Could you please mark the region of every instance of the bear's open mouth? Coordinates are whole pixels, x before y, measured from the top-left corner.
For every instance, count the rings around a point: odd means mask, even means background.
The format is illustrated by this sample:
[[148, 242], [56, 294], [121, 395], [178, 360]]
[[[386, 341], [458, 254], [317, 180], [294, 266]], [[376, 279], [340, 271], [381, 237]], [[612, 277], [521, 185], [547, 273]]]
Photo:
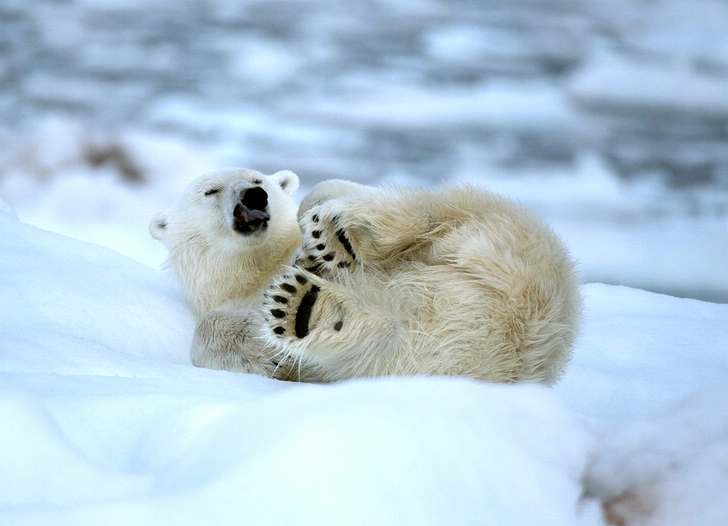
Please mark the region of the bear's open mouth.
[[263, 188], [256, 186], [244, 190], [240, 195], [240, 200], [235, 207], [233, 213], [233, 217], [234, 229], [240, 233], [245, 234], [251, 234], [257, 232], [266, 228], [271, 215], [267, 212], [268, 206], [268, 194]]
[[264, 210], [253, 209], [249, 208], [242, 203], [236, 205], [233, 213], [234, 223], [234, 229], [239, 232], [245, 234], [250, 234], [267, 227], [267, 221], [270, 219], [270, 215]]

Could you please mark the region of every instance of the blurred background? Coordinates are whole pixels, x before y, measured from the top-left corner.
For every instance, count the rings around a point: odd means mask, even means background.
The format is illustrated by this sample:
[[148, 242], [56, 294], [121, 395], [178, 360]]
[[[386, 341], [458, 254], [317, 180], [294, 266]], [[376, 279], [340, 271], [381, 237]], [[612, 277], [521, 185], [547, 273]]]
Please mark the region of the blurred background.
[[167, 207], [195, 175], [225, 166], [243, 166], [269, 173], [285, 168], [297, 172], [303, 183], [298, 199], [319, 180], [338, 176], [366, 183], [400, 183], [434, 187], [443, 181], [474, 183], [507, 195], [539, 213], [563, 236], [580, 265], [582, 281], [621, 284], [681, 296], [728, 303], [728, 0], [156, 0], [0, 0], [0, 195], [25, 222], [111, 248], [151, 266], [160, 267], [166, 251], [148, 235], [147, 224], [154, 213]]

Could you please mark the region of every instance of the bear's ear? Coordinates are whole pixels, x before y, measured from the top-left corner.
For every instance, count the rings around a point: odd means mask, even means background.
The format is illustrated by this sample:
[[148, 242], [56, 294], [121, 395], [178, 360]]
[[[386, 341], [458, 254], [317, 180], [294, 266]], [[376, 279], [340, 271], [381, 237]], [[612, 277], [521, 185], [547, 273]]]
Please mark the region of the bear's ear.
[[153, 238], [158, 240], [163, 241], [166, 235], [167, 221], [167, 215], [163, 212], [159, 212], [151, 219], [149, 227], [150, 233]]
[[299, 179], [297, 175], [289, 170], [284, 170], [275, 173], [271, 176], [274, 180], [289, 196], [293, 196], [299, 188]]

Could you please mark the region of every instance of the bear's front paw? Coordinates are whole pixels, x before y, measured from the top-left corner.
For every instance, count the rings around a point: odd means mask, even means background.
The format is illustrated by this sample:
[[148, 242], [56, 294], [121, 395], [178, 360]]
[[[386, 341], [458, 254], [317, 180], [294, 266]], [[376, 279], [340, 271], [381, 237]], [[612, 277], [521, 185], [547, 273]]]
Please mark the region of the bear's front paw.
[[276, 374], [278, 367], [277, 351], [260, 340], [260, 334], [265, 321], [258, 312], [242, 310], [222, 310], [209, 312], [198, 321], [191, 346], [191, 360], [195, 366], [200, 367], [246, 373], [251, 373], [271, 377]]
[[281, 337], [288, 336], [294, 336], [299, 339], [308, 335], [312, 311], [321, 288], [312, 282], [310, 273], [302, 271], [294, 271], [283, 275], [272, 284], [267, 293], [264, 302], [264, 314], [273, 333]]
[[320, 267], [330, 271], [349, 268], [357, 262], [357, 255], [351, 240], [349, 233], [342, 223], [341, 214], [331, 207], [329, 202], [324, 205], [316, 206], [309, 210], [300, 222], [303, 233], [302, 249], [299, 256], [298, 264], [314, 272]]

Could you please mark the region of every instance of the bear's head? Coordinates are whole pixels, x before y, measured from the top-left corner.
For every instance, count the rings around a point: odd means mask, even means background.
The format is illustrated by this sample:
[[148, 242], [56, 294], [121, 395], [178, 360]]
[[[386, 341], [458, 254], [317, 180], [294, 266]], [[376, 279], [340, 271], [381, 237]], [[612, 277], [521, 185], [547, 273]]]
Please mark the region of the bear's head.
[[293, 254], [302, 242], [296, 216], [297, 208], [293, 197], [299, 186], [298, 177], [293, 172], [285, 170], [268, 176], [253, 170], [235, 168], [204, 174], [190, 184], [179, 199], [168, 210], [155, 214], [150, 223], [151, 236], [163, 242], [169, 251], [168, 265], [174, 272], [195, 312], [199, 315], [231, 302], [247, 307], [254, 305], [271, 278], [279, 272], [281, 266], [290, 263]]

